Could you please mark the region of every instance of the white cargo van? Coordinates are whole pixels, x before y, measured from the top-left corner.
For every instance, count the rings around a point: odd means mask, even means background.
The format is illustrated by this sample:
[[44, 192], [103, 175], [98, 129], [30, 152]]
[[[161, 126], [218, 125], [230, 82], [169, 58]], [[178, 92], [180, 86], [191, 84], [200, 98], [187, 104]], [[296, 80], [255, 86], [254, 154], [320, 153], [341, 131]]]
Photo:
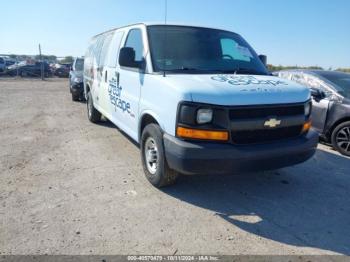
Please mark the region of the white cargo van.
[[309, 89], [296, 83], [270, 75], [264, 64], [247, 42], [238, 34], [222, 30], [200, 27], [153, 24], [135, 24], [106, 32], [93, 37], [85, 56], [84, 69], [84, 89], [87, 101], [88, 117], [91, 122], [98, 122], [103, 115], [116, 125], [140, 145], [142, 162], [147, 179], [155, 186], [160, 187], [173, 183], [179, 174], [216, 174], [275, 169], [303, 162], [310, 158], [315, 152], [319, 136], [311, 129], [310, 115], [311, 109]]

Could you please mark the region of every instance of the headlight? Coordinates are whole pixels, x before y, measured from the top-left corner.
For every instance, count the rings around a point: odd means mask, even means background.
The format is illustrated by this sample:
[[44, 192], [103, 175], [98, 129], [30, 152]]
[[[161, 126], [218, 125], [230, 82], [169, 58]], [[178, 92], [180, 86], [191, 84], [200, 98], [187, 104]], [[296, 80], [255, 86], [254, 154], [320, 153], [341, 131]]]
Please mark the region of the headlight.
[[176, 136], [185, 139], [208, 140], [225, 141], [229, 141], [229, 131], [228, 133], [229, 126], [227, 114], [227, 110], [218, 106], [199, 104], [201, 103], [186, 102], [182, 102], [179, 104], [176, 124]]
[[75, 77], [73, 80], [74, 82], [79, 83], [83, 82], [83, 79], [78, 77]]
[[306, 104], [305, 102], [304, 108], [305, 116], [308, 116], [306, 117], [310, 116], [311, 112], [312, 104], [311, 102], [307, 102]]
[[202, 124], [209, 123], [212, 121], [213, 115], [213, 110], [211, 109], [199, 109], [197, 112], [197, 117], [196, 119], [198, 124]]

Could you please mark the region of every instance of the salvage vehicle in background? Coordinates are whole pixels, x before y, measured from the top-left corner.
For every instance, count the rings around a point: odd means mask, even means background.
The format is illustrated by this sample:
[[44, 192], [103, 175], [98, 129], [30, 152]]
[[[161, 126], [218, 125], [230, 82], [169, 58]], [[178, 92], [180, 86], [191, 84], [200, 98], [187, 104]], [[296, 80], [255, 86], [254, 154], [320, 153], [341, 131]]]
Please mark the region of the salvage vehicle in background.
[[70, 92], [72, 96], [72, 101], [84, 100], [84, 94], [83, 79], [84, 59], [82, 58], [75, 58], [70, 71], [69, 74], [69, 82]]
[[7, 73], [8, 69], [8, 67], [9, 67], [16, 63], [17, 62], [13, 59], [9, 57], [3, 56], [1, 57], [0, 58], [0, 73]]
[[72, 66], [72, 64], [70, 63], [66, 64], [58, 64], [58, 66], [54, 69], [53, 74], [58, 77], [67, 78], [69, 77], [69, 73]]
[[350, 156], [350, 74], [336, 71], [316, 70], [283, 70], [276, 73], [279, 77], [295, 81], [310, 88], [312, 96], [313, 105], [312, 114], [312, 125], [320, 134], [321, 138], [326, 142], [331, 143], [333, 147], [343, 155]]
[[8, 57], [6, 57], [5, 60], [5, 64], [7, 68], [10, 66], [14, 65], [15, 63], [16, 65], [16, 60], [12, 58]]
[[6, 62], [4, 58], [2, 57], [0, 57], [0, 73], [4, 73], [6, 70]]
[[7, 72], [8, 74], [13, 76], [18, 75], [22, 77], [28, 77], [26, 76], [36, 77], [40, 77], [42, 69], [43, 69], [44, 77], [48, 77], [52, 75], [52, 73], [50, 69], [49, 64], [45, 62], [39, 62], [29, 63], [25, 61], [22, 61], [21, 63], [15, 64], [12, 65], [7, 68]]

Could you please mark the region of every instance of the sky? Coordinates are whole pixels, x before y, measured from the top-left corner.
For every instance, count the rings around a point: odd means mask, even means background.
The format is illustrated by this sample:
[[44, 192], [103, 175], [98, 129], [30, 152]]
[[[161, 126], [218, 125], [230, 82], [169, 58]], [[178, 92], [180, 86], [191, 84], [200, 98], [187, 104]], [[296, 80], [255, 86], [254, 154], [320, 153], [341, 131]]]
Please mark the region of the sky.
[[[168, 0], [167, 22], [220, 28], [236, 32], [243, 36], [258, 53], [267, 55], [269, 63], [276, 65], [291, 65], [308, 66], [315, 65], [327, 68], [350, 67], [350, 0], [344, 0], [239, 0]], [[113, 28], [144, 21], [150, 22], [164, 22], [165, 6], [165, 0], [62, 0], [58, 1], [48, 0], [0, 0], [1, 19], [0, 28], [0, 54], [38, 54], [38, 44], [41, 44], [43, 53], [59, 56], [83, 56], [89, 40], [94, 35]]]

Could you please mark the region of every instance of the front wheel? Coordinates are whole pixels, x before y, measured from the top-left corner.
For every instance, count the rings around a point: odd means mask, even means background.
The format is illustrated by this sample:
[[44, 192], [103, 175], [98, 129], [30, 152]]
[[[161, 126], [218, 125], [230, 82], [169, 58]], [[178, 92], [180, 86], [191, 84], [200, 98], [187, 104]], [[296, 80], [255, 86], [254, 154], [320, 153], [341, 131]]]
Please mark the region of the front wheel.
[[72, 93], [71, 96], [72, 94], [72, 101], [79, 101], [79, 95], [76, 95]]
[[344, 155], [349, 156], [350, 156], [350, 120], [346, 122], [342, 123], [339, 125], [333, 130], [331, 139], [333, 147], [339, 152]]
[[93, 101], [91, 92], [88, 92], [87, 97], [87, 106], [88, 118], [92, 123], [96, 123], [100, 121], [101, 119], [101, 113], [95, 109], [94, 104], [93, 106]]
[[141, 140], [141, 156], [143, 168], [147, 179], [154, 186], [158, 188], [174, 184], [179, 174], [174, 170], [170, 169], [166, 161], [165, 156], [165, 152], [163, 142], [163, 138], [161, 130], [159, 126], [155, 124], [148, 124], [144, 129], [142, 133]]

